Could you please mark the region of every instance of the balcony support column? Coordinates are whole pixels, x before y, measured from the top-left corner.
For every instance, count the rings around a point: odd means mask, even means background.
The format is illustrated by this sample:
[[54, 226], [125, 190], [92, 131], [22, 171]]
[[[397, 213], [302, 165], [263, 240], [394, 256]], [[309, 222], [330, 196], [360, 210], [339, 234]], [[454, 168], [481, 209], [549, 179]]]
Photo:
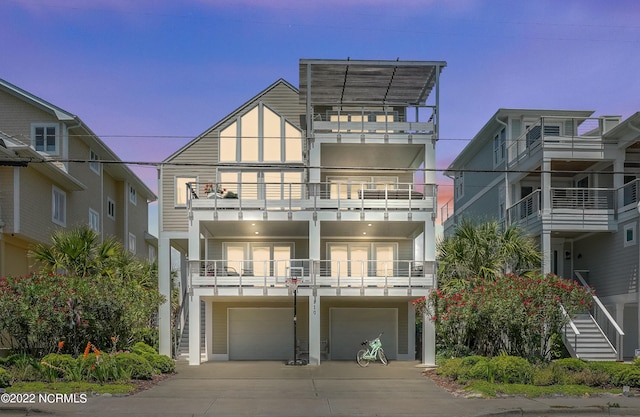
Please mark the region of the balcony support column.
[[624, 186], [624, 168], [625, 150], [618, 150], [617, 153], [618, 153], [614, 161], [613, 172], [613, 187], [616, 191], [616, 209], [624, 206], [624, 192], [622, 187]]
[[159, 353], [166, 356], [172, 357], [171, 305], [170, 301], [171, 285], [171, 254], [170, 239], [161, 235], [158, 241], [158, 255], [157, 259], [158, 265], [158, 287], [160, 294], [164, 296], [166, 301], [159, 306], [158, 320], [159, 334]]
[[423, 329], [422, 334], [422, 350], [421, 355], [422, 361], [422, 365], [427, 366], [436, 366], [435, 337], [436, 339], [435, 323], [430, 319], [430, 315], [426, 308], [425, 309], [422, 315], [422, 325]]
[[552, 206], [551, 201], [551, 160], [545, 158], [542, 163], [541, 187], [542, 193], [542, 201], [541, 207], [543, 216], [550, 214]]
[[308, 325], [309, 331], [309, 341], [308, 345], [309, 351], [309, 365], [320, 365], [321, 359], [320, 312], [321, 302], [321, 296], [311, 294], [309, 297], [309, 321]]
[[201, 340], [200, 327], [201, 306], [200, 305], [200, 295], [191, 293], [188, 297], [189, 301], [189, 365], [200, 365], [201, 361], [200, 340]]
[[542, 271], [544, 275], [551, 273], [551, 255], [552, 251], [551, 240], [551, 233], [547, 230], [543, 230], [541, 237], [541, 242], [543, 258]]

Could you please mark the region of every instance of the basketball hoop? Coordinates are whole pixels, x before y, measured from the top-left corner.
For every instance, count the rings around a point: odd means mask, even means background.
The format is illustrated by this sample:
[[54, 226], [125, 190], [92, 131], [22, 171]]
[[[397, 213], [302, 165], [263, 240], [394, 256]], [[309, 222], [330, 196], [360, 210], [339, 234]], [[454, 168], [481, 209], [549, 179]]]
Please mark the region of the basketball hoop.
[[299, 281], [297, 278], [288, 278], [286, 281], [286, 283], [287, 287], [291, 289], [292, 291], [296, 291], [298, 287]]

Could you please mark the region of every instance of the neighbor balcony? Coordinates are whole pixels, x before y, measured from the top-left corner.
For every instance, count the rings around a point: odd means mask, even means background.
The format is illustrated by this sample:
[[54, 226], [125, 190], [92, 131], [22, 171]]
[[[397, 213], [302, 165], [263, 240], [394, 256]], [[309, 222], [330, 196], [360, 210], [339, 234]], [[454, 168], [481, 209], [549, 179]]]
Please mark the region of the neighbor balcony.
[[507, 210], [507, 217], [508, 223], [520, 226], [531, 232], [539, 231], [543, 222], [553, 230], [609, 231], [615, 230], [616, 208], [616, 190], [607, 188], [551, 188], [549, 194], [550, 198], [548, 209], [544, 211], [543, 196], [542, 190], [537, 190], [517, 202]]
[[412, 260], [378, 261], [370, 260], [366, 261], [354, 260], [349, 261], [297, 259], [298, 260], [275, 260], [265, 261], [243, 260], [189, 260], [189, 288], [209, 291], [213, 295], [287, 295], [289, 291], [287, 280], [294, 278], [298, 280], [298, 289], [311, 289], [320, 295], [354, 295], [389, 296], [424, 295], [425, 291], [435, 287], [435, 262], [416, 261]]

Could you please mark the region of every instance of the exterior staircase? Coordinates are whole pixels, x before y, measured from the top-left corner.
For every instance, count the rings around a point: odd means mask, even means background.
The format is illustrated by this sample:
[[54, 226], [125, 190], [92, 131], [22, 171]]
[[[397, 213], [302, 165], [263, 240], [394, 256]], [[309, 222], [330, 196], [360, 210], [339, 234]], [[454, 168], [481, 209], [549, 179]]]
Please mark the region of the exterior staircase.
[[[177, 355], [176, 355], [178, 359], [188, 359], [189, 353], [189, 320], [188, 313], [187, 311], [183, 327], [181, 330], [177, 351]], [[205, 348], [205, 309], [204, 302], [201, 302], [201, 312], [200, 317], [201, 329], [200, 351], [203, 352]]]
[[570, 322], [565, 326], [563, 336], [565, 345], [572, 356], [581, 359], [588, 361], [616, 361], [618, 358], [618, 353], [593, 317], [589, 313], [579, 314], [572, 318], [573, 327]]

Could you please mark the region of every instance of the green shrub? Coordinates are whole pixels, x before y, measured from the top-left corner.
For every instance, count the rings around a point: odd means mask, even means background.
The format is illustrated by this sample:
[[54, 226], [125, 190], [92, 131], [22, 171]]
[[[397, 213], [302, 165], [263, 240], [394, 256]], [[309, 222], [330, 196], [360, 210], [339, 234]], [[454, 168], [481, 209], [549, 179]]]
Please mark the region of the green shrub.
[[12, 380], [10, 373], [6, 370], [4, 368], [0, 367], [0, 388], [6, 388], [10, 386], [11, 386], [11, 378]]
[[153, 354], [147, 354], [149, 353], [140, 355], [148, 361], [154, 370], [158, 373], [171, 373], [175, 372], [175, 364], [174, 360], [165, 355]]
[[41, 361], [45, 367], [42, 368], [48, 368], [57, 371], [57, 377], [63, 377], [70, 372], [71, 368], [76, 367], [76, 360], [71, 355], [67, 354], [62, 354], [52, 353], [45, 356]]
[[124, 371], [129, 373], [131, 378], [136, 379], [151, 379], [154, 373], [153, 367], [151, 365], [144, 357], [134, 353], [122, 353], [114, 356], [117, 363]]
[[441, 365], [437, 369], [437, 373], [444, 376], [449, 377], [453, 379], [457, 379], [462, 369], [462, 358], [452, 358], [443, 360]]
[[548, 365], [544, 365], [533, 369], [532, 380], [533, 385], [540, 386], [547, 386], [554, 385], [557, 381], [556, 375], [556, 371], [553, 366]]
[[565, 370], [572, 371], [581, 371], [588, 366], [586, 362], [576, 358], [565, 358], [554, 361], [555, 366]]
[[617, 374], [616, 375], [614, 383], [616, 385], [621, 385], [619, 386], [625, 385], [633, 387], [640, 387], [640, 368], [633, 366], [628, 366], [627, 368]]
[[16, 354], [8, 356], [5, 365], [15, 380], [22, 381], [34, 381], [40, 378], [42, 373], [40, 371], [41, 367], [40, 362], [31, 356], [26, 354]]
[[625, 371], [633, 366], [620, 362], [603, 361], [601, 362], [588, 362], [587, 365], [588, 369], [595, 371], [604, 372], [609, 376], [610, 382], [612, 384], [620, 386], [625, 384], [620, 383], [622, 375]]
[[134, 346], [131, 351], [134, 353], [141, 355], [144, 354], [158, 354], [158, 353], [154, 348], [143, 342], [137, 342]]
[[609, 374], [603, 371], [588, 369], [590, 368], [584, 368], [586, 369], [569, 374], [567, 379], [567, 383], [575, 385], [584, 385], [592, 387], [596, 387], [603, 386], [609, 384], [611, 378], [610, 378]]
[[480, 357], [479, 356], [480, 360], [476, 361], [471, 367], [464, 369], [464, 375], [465, 379], [471, 380], [476, 379], [485, 380], [489, 381], [493, 379], [493, 369], [491, 364], [489, 360], [485, 357]]
[[526, 384], [530, 382], [532, 373], [532, 367], [527, 360], [519, 357], [503, 355], [494, 357], [490, 360], [490, 364], [493, 370], [496, 379], [503, 383], [515, 383]]

